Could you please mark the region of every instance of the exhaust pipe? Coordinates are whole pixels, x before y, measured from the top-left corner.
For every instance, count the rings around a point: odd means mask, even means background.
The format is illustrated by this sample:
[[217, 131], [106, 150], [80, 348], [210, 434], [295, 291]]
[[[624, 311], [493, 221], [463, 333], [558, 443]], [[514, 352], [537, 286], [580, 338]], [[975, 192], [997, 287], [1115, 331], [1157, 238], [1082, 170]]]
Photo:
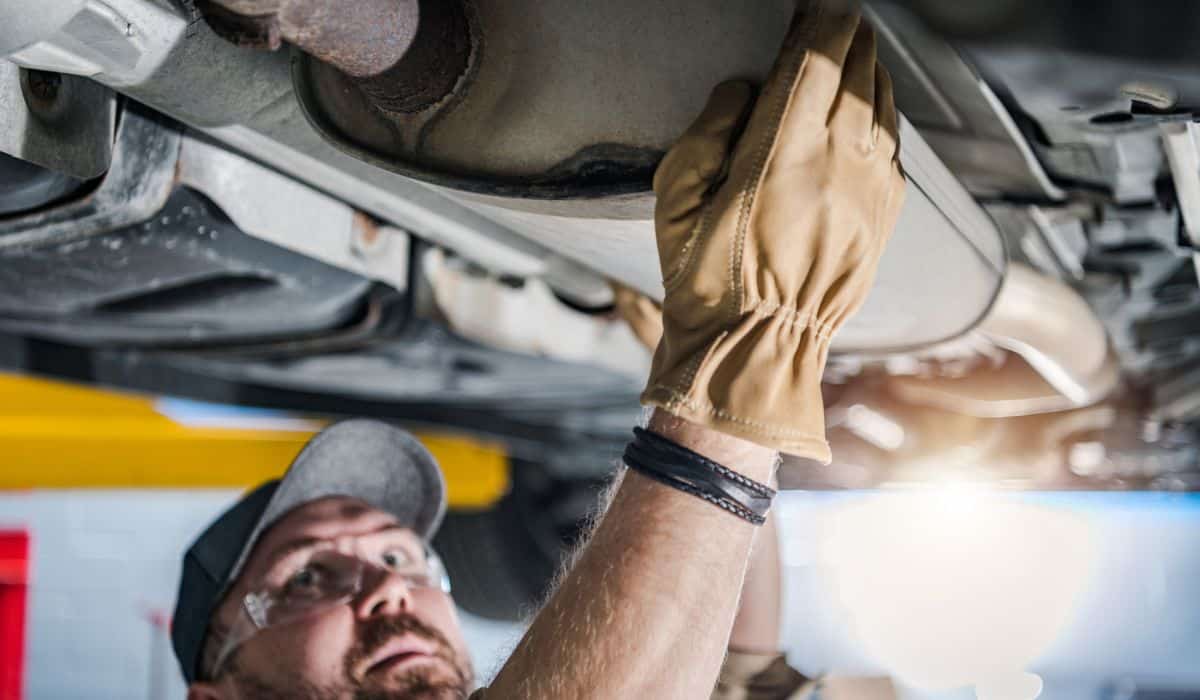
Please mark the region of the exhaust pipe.
[[1103, 325], [1083, 298], [1063, 282], [1040, 273], [1024, 265], [1012, 263], [993, 306], [975, 332], [1015, 355], [999, 367], [981, 369], [961, 378], [892, 377], [887, 381], [889, 391], [902, 400], [971, 416], [993, 418], [1046, 413], [1092, 405], [1106, 398], [1119, 383], [1119, 368]]

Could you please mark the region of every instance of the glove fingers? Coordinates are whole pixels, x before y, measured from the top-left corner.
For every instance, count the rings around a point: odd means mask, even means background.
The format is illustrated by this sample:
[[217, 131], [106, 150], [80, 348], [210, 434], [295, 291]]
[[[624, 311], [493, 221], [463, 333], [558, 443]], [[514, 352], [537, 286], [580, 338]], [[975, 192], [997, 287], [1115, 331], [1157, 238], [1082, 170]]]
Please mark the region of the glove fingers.
[[876, 34], [866, 22], [860, 22], [844, 64], [841, 87], [831, 114], [829, 123], [831, 131], [846, 142], [860, 144], [869, 147], [874, 146], [876, 87]]
[[814, 0], [798, 6], [782, 51], [764, 90], [764, 96], [770, 94], [774, 99], [760, 101], [760, 112], [763, 108], [774, 111], [782, 100], [788, 105], [778, 129], [784, 134], [793, 129], [811, 128], [812, 119], [825, 123], [837, 97], [848, 53], [861, 20], [859, 13], [831, 0]]
[[818, 141], [811, 136], [826, 129], [842, 80], [843, 68], [860, 20], [858, 12], [845, 8], [835, 0], [813, 0], [799, 3], [781, 53], [759, 98], [736, 157], [733, 177], [754, 178], [765, 147], [774, 142], [772, 159], [782, 168], [810, 169]]
[[694, 232], [697, 219], [710, 191], [724, 172], [729, 155], [740, 132], [740, 128], [754, 98], [754, 91], [750, 84], [743, 81], [729, 81], [716, 86], [703, 112], [669, 151], [655, 173], [654, 188], [657, 198], [655, 217], [660, 256], [665, 278], [671, 278], [673, 270], [666, 269], [668, 265], [682, 266], [688, 256], [679, 254]]
[[654, 180], [654, 189], [658, 199], [658, 211], [672, 219], [685, 215], [696, 208], [722, 171], [743, 116], [753, 97], [751, 85], [743, 81], [728, 81], [717, 86], [713, 91], [702, 113], [672, 147], [657, 169]]

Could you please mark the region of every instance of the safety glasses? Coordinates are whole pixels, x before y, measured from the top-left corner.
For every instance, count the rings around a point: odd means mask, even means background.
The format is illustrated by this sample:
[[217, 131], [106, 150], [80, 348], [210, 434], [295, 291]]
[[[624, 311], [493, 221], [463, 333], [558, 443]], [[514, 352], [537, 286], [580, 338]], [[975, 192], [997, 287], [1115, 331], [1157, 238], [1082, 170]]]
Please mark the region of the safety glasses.
[[242, 599], [241, 612], [221, 646], [208, 678], [217, 679], [234, 650], [262, 630], [299, 621], [335, 607], [349, 603], [361, 594], [368, 576], [398, 576], [411, 588], [436, 588], [448, 594], [450, 590], [449, 578], [439, 557], [428, 548], [422, 556], [412, 556], [398, 549], [385, 552], [378, 563], [368, 563], [357, 557], [332, 550], [318, 551], [291, 572], [284, 583], [246, 594]]

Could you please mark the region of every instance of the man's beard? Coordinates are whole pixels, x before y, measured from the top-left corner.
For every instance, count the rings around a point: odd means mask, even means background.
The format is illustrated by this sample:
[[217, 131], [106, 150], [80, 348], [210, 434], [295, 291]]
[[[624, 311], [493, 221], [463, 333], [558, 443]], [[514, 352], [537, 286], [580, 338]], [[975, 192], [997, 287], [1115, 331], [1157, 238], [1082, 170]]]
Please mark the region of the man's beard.
[[[441, 632], [408, 615], [374, 618], [360, 625], [357, 644], [348, 651], [344, 660], [344, 677], [342, 681], [329, 685], [318, 685], [293, 675], [285, 687], [268, 682], [238, 665], [236, 655], [231, 661], [229, 672], [248, 698], [259, 700], [424, 700], [459, 700], [467, 697], [473, 685], [473, 673], [469, 659], [457, 652]], [[370, 678], [355, 680], [354, 670], [390, 640], [408, 633], [434, 643], [434, 655], [445, 663], [434, 665], [421, 664], [391, 679], [386, 688]]]

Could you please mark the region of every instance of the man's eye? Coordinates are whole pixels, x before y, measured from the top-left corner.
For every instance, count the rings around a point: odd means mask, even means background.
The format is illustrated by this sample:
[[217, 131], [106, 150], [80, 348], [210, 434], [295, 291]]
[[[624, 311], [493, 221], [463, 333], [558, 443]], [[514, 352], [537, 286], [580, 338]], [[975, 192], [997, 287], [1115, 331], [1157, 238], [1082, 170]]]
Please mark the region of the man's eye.
[[318, 589], [320, 584], [321, 576], [315, 567], [309, 566], [305, 566], [290, 577], [287, 582], [285, 587], [288, 594], [303, 594]]
[[405, 552], [401, 550], [390, 550], [383, 553], [381, 559], [385, 567], [394, 571], [407, 571], [413, 569], [416, 565], [411, 557]]

